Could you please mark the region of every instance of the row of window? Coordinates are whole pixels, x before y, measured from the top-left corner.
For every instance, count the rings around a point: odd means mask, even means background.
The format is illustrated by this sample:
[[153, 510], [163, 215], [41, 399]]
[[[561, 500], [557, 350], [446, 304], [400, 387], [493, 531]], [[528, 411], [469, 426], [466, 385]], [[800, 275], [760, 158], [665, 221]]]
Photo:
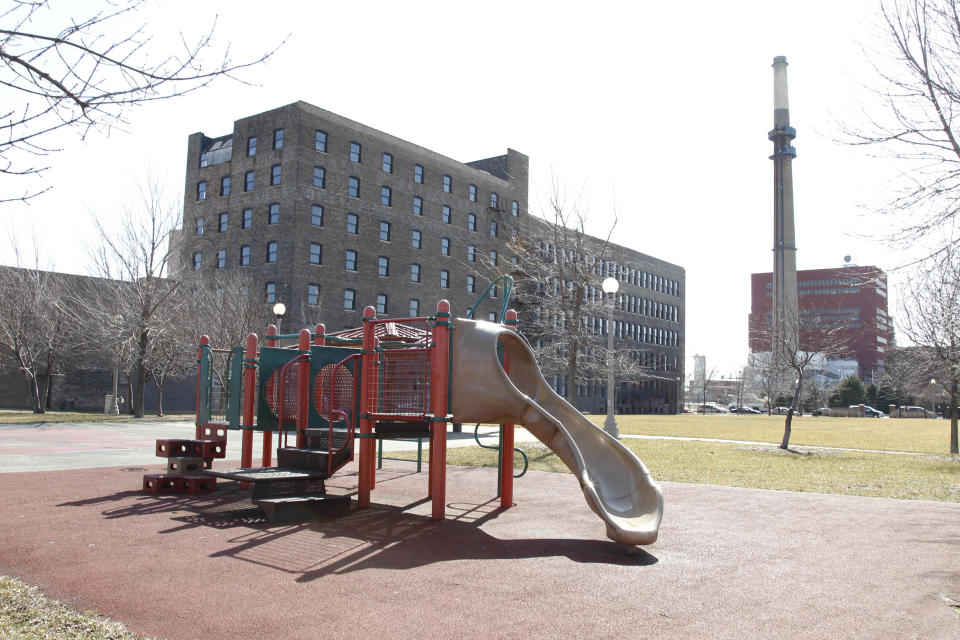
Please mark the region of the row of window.
[[590, 265], [592, 274], [611, 277], [635, 286], [674, 296], [679, 296], [679, 282], [626, 265], [593, 256], [586, 256], [571, 249], [567, 250], [559, 249], [548, 243], [541, 241], [539, 245], [539, 254], [541, 259], [548, 263], [557, 264], [562, 260], [574, 263], [585, 263]]
[[[311, 207], [311, 226], [324, 227], [324, 207], [314, 203]], [[279, 203], [272, 203], [267, 207], [267, 225], [279, 224], [280, 207]], [[347, 213], [347, 232], [354, 235], [359, 234], [359, 219], [356, 213]], [[240, 229], [247, 229], [251, 227], [253, 219], [253, 208], [247, 208], [242, 210], [240, 218]], [[217, 232], [222, 233], [228, 230], [230, 214], [222, 211], [217, 218]], [[380, 221], [380, 239], [384, 241], [390, 241], [390, 222]], [[205, 227], [205, 221], [203, 216], [198, 216], [195, 220], [197, 237], [204, 235]], [[492, 219], [489, 223], [489, 235], [495, 238], [499, 236], [499, 223]], [[471, 213], [468, 217], [468, 230], [477, 232], [477, 220], [476, 215]], [[451, 219], [448, 207], [444, 207], [444, 222], [449, 224]], [[449, 255], [449, 239], [443, 238], [446, 250], [442, 255]], [[415, 239], [421, 232], [414, 230]]]

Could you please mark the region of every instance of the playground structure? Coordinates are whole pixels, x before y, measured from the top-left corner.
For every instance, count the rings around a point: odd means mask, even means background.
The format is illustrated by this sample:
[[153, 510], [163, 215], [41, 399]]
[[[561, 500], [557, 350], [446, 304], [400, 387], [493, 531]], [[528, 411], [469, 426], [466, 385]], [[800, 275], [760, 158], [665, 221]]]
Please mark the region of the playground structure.
[[[157, 454], [168, 459], [167, 474], [146, 474], [143, 488], [150, 493], [203, 493], [215, 490], [217, 477], [238, 480], [251, 486], [251, 497], [273, 523], [303, 518], [320, 510], [348, 508], [349, 497], [327, 495], [323, 481], [358, 456], [357, 507], [368, 508], [376, 484], [375, 443], [385, 438], [411, 437], [429, 439], [427, 498], [431, 498], [433, 520], [446, 517], [447, 423], [501, 424], [500, 507], [513, 507], [514, 424], [523, 425], [561, 459], [577, 478], [589, 507], [605, 522], [608, 538], [627, 545], [652, 544], [657, 538], [663, 507], [662, 492], [640, 460], [628, 448], [596, 426], [552, 390], [540, 372], [530, 348], [516, 330], [516, 312], [506, 310], [506, 294], [499, 324], [470, 318], [452, 319], [448, 301], [440, 300], [434, 317], [378, 319], [372, 306], [363, 310], [363, 328], [327, 335], [323, 325], [282, 336], [269, 326], [263, 347], [252, 333], [243, 347], [215, 353], [207, 336], [201, 337], [198, 352], [196, 440], [158, 440]], [[241, 430], [241, 468], [212, 469], [212, 459], [225, 457], [227, 428]], [[262, 467], [253, 468], [252, 452], [254, 431], [263, 432]], [[278, 341], [296, 338], [296, 349], [278, 347]], [[214, 366], [214, 355], [227, 359], [221, 368]], [[277, 466], [272, 466], [275, 434]]]

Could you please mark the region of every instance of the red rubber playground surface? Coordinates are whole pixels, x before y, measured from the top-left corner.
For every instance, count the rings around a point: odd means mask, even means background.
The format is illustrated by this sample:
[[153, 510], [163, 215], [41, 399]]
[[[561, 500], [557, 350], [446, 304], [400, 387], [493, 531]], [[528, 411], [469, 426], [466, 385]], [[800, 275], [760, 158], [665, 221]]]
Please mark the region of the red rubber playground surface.
[[[601, 522], [588, 510], [571, 475], [531, 472], [516, 483], [517, 508], [497, 510], [495, 469], [449, 468], [447, 522], [430, 521], [426, 473], [413, 473], [413, 464], [393, 462], [379, 474], [373, 508], [301, 525], [271, 527], [232, 482], [207, 497], [147, 496], [139, 491], [142, 472], [113, 468], [0, 474], [0, 572], [41, 586], [51, 596], [121, 621], [138, 634], [173, 639], [476, 638], [960, 638], [960, 617], [944, 597], [960, 597], [960, 505], [665, 483], [666, 510], [659, 542], [633, 555], [604, 538]], [[331, 493], [352, 493], [356, 480], [355, 467], [330, 482]]]

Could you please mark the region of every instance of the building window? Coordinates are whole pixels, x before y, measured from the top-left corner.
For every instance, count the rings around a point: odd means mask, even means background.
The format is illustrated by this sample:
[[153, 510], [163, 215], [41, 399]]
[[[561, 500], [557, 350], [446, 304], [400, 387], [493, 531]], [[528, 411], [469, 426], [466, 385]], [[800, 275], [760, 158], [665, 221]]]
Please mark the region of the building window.
[[449, 270], [441, 270], [440, 275], [440, 287], [445, 289], [449, 287]]
[[201, 181], [197, 183], [197, 195], [196, 197], [197, 201], [201, 201], [206, 200], [207, 194], [207, 185], [206, 181]]
[[346, 224], [348, 233], [356, 235], [358, 234], [358, 216], [353, 213], [347, 213], [347, 219]]
[[444, 236], [441, 240], [441, 255], [445, 256], [449, 256], [450, 254], [451, 247], [450, 243], [450, 239]]
[[257, 136], [250, 136], [247, 140], [247, 156], [250, 157], [255, 156], [257, 151]]
[[409, 302], [409, 313], [410, 317], [419, 317], [419, 299], [411, 299]]
[[356, 294], [355, 290], [349, 289], [344, 289], [344, 301], [343, 305], [345, 310], [355, 310], [355, 302]]
[[266, 282], [265, 285], [265, 295], [267, 303], [272, 303], [276, 302], [276, 284], [273, 282]]
[[315, 166], [313, 170], [313, 186], [321, 189], [325, 188], [325, 170], [323, 167]]
[[476, 262], [476, 251], [474, 245], [467, 245], [467, 260], [470, 262]]
[[421, 282], [421, 268], [419, 264], [413, 263], [411, 266], [411, 282]]
[[451, 209], [448, 205], [443, 205], [442, 210], [442, 222], [445, 224], [451, 224], [452, 216]]
[[414, 166], [414, 179], [415, 183], [420, 184], [424, 183], [424, 167], [418, 164]]
[[322, 264], [322, 245], [318, 243], [311, 242], [309, 246], [309, 263], [311, 264], [318, 265]]
[[209, 164], [208, 154], [205, 152], [201, 152], [199, 158], [199, 167], [202, 168], [207, 167]]
[[496, 251], [492, 249], [489, 253], [489, 258], [491, 266], [497, 266], [498, 260], [498, 256]]
[[204, 233], [204, 217], [196, 217], [196, 235], [201, 237]]
[[423, 215], [422, 210], [423, 212], [422, 198], [418, 196], [413, 196], [413, 213], [416, 215]]
[[490, 288], [490, 297], [493, 298], [497, 298], [498, 296], [498, 286], [494, 283]]
[[378, 293], [376, 299], [376, 310], [378, 314], [387, 314], [387, 298], [386, 294]]
[[248, 229], [252, 226], [253, 211], [250, 207], [242, 211], [241, 225], [241, 229]]
[[357, 271], [357, 252], [354, 250], [346, 250], [345, 257], [345, 269], [348, 271]]
[[355, 163], [361, 163], [361, 145], [356, 142], [350, 142], [350, 160]]
[[381, 204], [386, 207], [390, 207], [392, 198], [391, 188], [387, 186], [381, 186]]
[[318, 306], [320, 303], [320, 288], [318, 284], [312, 283], [308, 285], [307, 305], [312, 306]]
[[446, 193], [452, 193], [452, 178], [448, 175], [443, 175], [443, 191]]
[[271, 186], [276, 186], [282, 184], [282, 165], [278, 164], [272, 166], [271, 173]]
[[278, 256], [278, 241], [270, 241], [267, 243], [266, 254], [266, 263], [273, 263], [277, 262]]
[[360, 184], [359, 178], [351, 176], [348, 182], [348, 195], [355, 198], [359, 198]]
[[468, 188], [469, 198], [470, 202], [477, 202], [477, 188], [475, 184], [470, 184]]
[[195, 252], [193, 255], [193, 270], [196, 271], [200, 270], [202, 266], [202, 252]]
[[276, 203], [270, 203], [268, 210], [268, 225], [275, 225], [279, 223], [280, 204]]
[[413, 229], [412, 232], [412, 247], [415, 249], [421, 249], [422, 243], [422, 235], [420, 230]]
[[314, 203], [311, 207], [311, 225], [318, 227], [322, 227], [324, 223], [324, 208], [320, 205]]
[[511, 211], [513, 216], [515, 217], [519, 216], [519, 202], [515, 200], [513, 201], [512, 202]]
[[222, 269], [226, 268], [226, 262], [227, 258], [226, 253], [226, 249], [219, 249], [217, 253], [217, 268]]
[[327, 152], [327, 133], [321, 130], [315, 130], [315, 149], [322, 152]]
[[491, 221], [490, 224], [490, 236], [493, 237], [497, 237], [498, 235], [498, 223], [495, 221]]
[[475, 276], [469, 274], [467, 277], [466, 289], [468, 293], [475, 293]]
[[475, 214], [472, 213], [468, 215], [468, 231], [476, 231], [477, 227], [477, 218]]
[[244, 245], [240, 247], [240, 266], [248, 266], [250, 263], [250, 259], [251, 251], [249, 245]]
[[384, 242], [390, 242], [390, 223], [385, 221], [381, 221], [380, 226], [380, 240]]
[[251, 170], [245, 173], [244, 186], [244, 191], [248, 192], [254, 190], [254, 178], [255, 172]]
[[496, 322], [496, 316], [495, 312], [489, 312], [488, 315], [488, 321], [491, 322]]
[[378, 259], [378, 275], [385, 277], [389, 275], [389, 259], [385, 256], [379, 256]]
[[230, 176], [225, 176], [221, 178], [220, 196], [229, 196], [231, 189], [231, 180]]
[[393, 165], [393, 158], [391, 154], [387, 153], [382, 153], [382, 171], [386, 173], [392, 173]]
[[275, 150], [279, 150], [283, 148], [284, 136], [284, 129], [278, 129], [274, 131], [274, 136], [273, 147]]
[[498, 209], [498, 194], [495, 192], [491, 192], [490, 197], [490, 208], [494, 209]]
[[227, 231], [228, 225], [228, 213], [224, 212], [219, 214], [218, 223], [218, 232], [222, 233]]

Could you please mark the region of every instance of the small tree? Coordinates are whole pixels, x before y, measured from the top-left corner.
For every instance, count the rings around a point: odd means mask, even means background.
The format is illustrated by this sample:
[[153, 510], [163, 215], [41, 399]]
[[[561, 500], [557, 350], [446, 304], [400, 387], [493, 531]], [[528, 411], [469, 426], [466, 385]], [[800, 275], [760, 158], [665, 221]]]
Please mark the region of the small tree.
[[836, 407], [847, 407], [863, 403], [865, 394], [865, 388], [858, 376], [851, 374], [841, 379], [831, 392], [831, 406]]

